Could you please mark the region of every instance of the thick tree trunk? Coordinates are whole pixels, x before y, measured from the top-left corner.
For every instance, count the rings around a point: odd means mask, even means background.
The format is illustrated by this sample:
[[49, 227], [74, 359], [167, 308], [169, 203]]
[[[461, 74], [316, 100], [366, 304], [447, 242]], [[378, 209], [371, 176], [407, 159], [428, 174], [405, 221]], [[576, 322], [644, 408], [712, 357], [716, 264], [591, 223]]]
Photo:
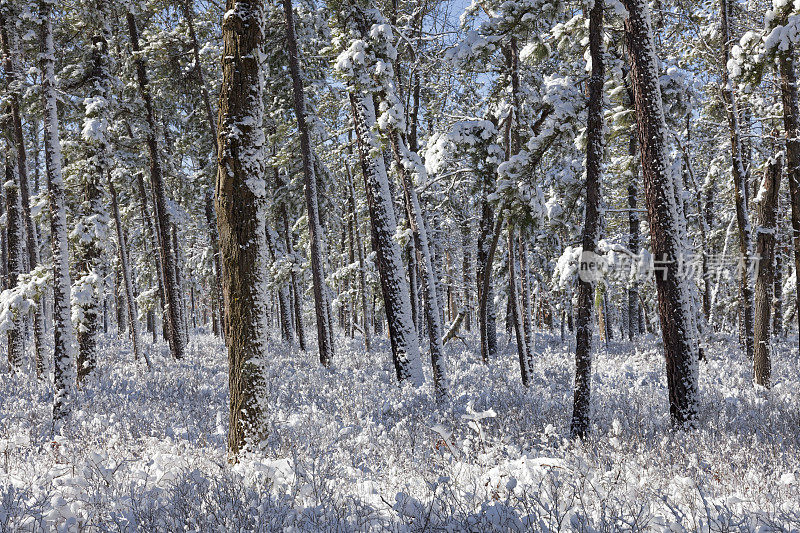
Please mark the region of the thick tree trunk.
[[133, 51], [135, 55], [136, 74], [140, 93], [144, 101], [148, 126], [147, 143], [150, 160], [150, 175], [154, 199], [157, 241], [158, 241], [163, 273], [165, 301], [165, 319], [169, 325], [169, 344], [173, 358], [180, 359], [184, 357], [186, 336], [183, 327], [181, 308], [181, 296], [177, 276], [176, 256], [170, 241], [170, 219], [167, 209], [167, 195], [162, 172], [161, 159], [156, 138], [157, 126], [144, 59], [141, 53], [138, 31], [134, 15], [129, 11], [126, 16]]
[[334, 353], [334, 347], [332, 343], [331, 321], [327, 310], [327, 290], [323, 262], [324, 247], [322, 227], [320, 223], [317, 188], [317, 180], [311, 147], [310, 135], [306, 117], [304, 89], [300, 67], [298, 50], [293, 19], [292, 0], [283, 0], [286, 27], [287, 45], [294, 100], [294, 109], [299, 131], [304, 177], [304, 184], [310, 242], [310, 259], [312, 275], [320, 363], [324, 366], [330, 366]]
[[770, 348], [770, 317], [774, 277], [774, 256], [777, 210], [783, 161], [782, 153], [769, 160], [762, 185], [758, 195], [760, 199], [757, 210], [758, 224], [756, 231], [756, 255], [758, 259], [755, 288], [754, 354], [754, 383], [768, 388], [770, 384], [771, 365]]
[[372, 131], [376, 121], [375, 109], [372, 95], [357, 96], [351, 92], [350, 101], [372, 226], [373, 248], [376, 252], [395, 368], [398, 380], [410, 379], [415, 385], [421, 385], [422, 379], [419, 351], [419, 341], [411, 318], [409, 286], [405, 277], [399, 244], [394, 240], [396, 221], [384, 159], [378, 148], [378, 143]]
[[262, 126], [264, 117], [263, 100], [264, 94], [263, 75], [259, 61], [259, 52], [262, 42], [263, 5], [261, 0], [227, 0], [223, 28], [223, 76], [219, 104], [219, 164], [216, 192], [216, 208], [219, 232], [226, 325], [225, 339], [228, 351], [230, 423], [228, 447], [232, 460], [246, 444], [261, 437], [263, 408], [260, 396], [263, 384], [262, 359], [267, 356], [268, 322], [267, 260], [268, 252], [265, 222], [266, 180], [263, 153], [265, 138]]
[[585, 217], [582, 239], [582, 252], [578, 283], [578, 301], [576, 335], [576, 368], [571, 429], [573, 437], [584, 438], [589, 430], [591, 417], [590, 409], [592, 357], [591, 353], [592, 337], [592, 304], [594, 293], [594, 279], [592, 268], [595, 253], [601, 230], [600, 206], [601, 198], [602, 162], [604, 153], [603, 120], [603, 88], [605, 76], [603, 37], [603, 18], [604, 0], [595, 0], [589, 15], [589, 43], [592, 68], [589, 86], [587, 128]]
[[727, 0], [720, 0], [722, 43], [721, 57], [722, 93], [725, 103], [730, 134], [733, 182], [734, 186], [737, 224], [739, 232], [739, 244], [741, 261], [740, 270], [740, 290], [742, 317], [741, 331], [748, 357], [753, 358], [753, 296], [750, 273], [751, 247], [751, 231], [747, 209], [746, 190], [750, 179], [749, 172], [749, 164], [745, 162], [740, 129], [740, 120], [736, 97], [727, 69], [732, 38], [729, 24], [730, 10]]
[[679, 262], [684, 251], [684, 236], [680, 234], [680, 224], [675, 203], [675, 184], [671, 173], [666, 151], [666, 127], [652, 32], [649, 19], [649, 7], [645, 0], [623, 0], [628, 13], [625, 26], [637, 114], [637, 124], [653, 257], [657, 260], [656, 284], [658, 296], [660, 321], [664, 343], [671, 419], [676, 424], [693, 423], [697, 416], [698, 387], [698, 350], [692, 320], [691, 292], [679, 269]]
[[72, 356], [73, 328], [70, 311], [71, 289], [65, 203], [65, 192], [63, 178], [55, 77], [55, 50], [53, 38], [52, 18], [53, 0], [40, 0], [41, 46], [40, 66], [42, 73], [42, 95], [44, 114], [45, 158], [47, 171], [53, 265], [54, 361], [54, 398], [53, 411], [54, 431], [58, 431], [61, 424], [69, 412], [75, 374], [75, 364]]

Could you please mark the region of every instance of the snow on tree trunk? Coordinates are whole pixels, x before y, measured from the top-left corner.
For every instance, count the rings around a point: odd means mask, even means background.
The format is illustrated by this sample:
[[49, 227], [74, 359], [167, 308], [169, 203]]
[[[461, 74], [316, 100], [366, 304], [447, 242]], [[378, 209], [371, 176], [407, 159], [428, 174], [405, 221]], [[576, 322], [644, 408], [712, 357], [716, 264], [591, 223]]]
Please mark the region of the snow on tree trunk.
[[150, 161], [150, 175], [155, 208], [156, 232], [163, 272], [165, 303], [165, 319], [169, 325], [169, 344], [173, 359], [180, 359], [184, 357], [186, 336], [181, 311], [181, 295], [177, 273], [177, 261], [175, 251], [171, 245], [170, 232], [170, 218], [167, 208], [167, 197], [156, 135], [158, 131], [145, 63], [141, 50], [135, 16], [129, 10], [126, 15], [133, 53], [135, 54], [136, 75], [140, 94], [144, 101], [148, 126], [147, 143]]
[[736, 97], [727, 66], [730, 54], [731, 36], [729, 19], [730, 11], [727, 0], [720, 0], [721, 24], [721, 54], [720, 61], [722, 77], [722, 93], [725, 103], [730, 135], [732, 170], [741, 262], [739, 270], [742, 318], [741, 331], [747, 355], [751, 359], [753, 355], [753, 295], [750, 272], [751, 248], [751, 231], [747, 207], [746, 192], [750, 178], [749, 163], [745, 162], [739, 121], [740, 121]]
[[47, 173], [53, 265], [54, 365], [54, 386], [53, 413], [54, 431], [58, 433], [64, 420], [69, 413], [75, 377], [75, 365], [72, 353], [74, 336], [70, 312], [71, 292], [64, 184], [62, 176], [62, 164], [55, 73], [55, 53], [52, 22], [53, 0], [40, 0], [41, 44], [40, 66], [42, 74], [42, 94], [44, 117], [45, 158]]
[[310, 257], [317, 329], [319, 356], [321, 364], [326, 367], [330, 365], [334, 354], [330, 318], [326, 319], [327, 288], [325, 282], [323, 259], [324, 252], [323, 231], [320, 222], [317, 188], [317, 180], [311, 147], [311, 140], [307, 121], [304, 90], [293, 18], [292, 0], [283, 0], [286, 28], [286, 41], [292, 82], [294, 109], [300, 140], [306, 205], [310, 240]]
[[[786, 169], [790, 192], [792, 236], [794, 248], [794, 259], [795, 273], [800, 272], [800, 97], [798, 89], [796, 66], [796, 46], [789, 42], [788, 48], [779, 55], [780, 84], [783, 113], [784, 132], [786, 139]], [[795, 313], [800, 328], [800, 290], [798, 290]]]
[[139, 324], [133, 287], [133, 279], [129, 260], [126, 240], [122, 225], [116, 189], [109, 173], [107, 175], [107, 184], [111, 200], [111, 207], [115, 225], [117, 240], [117, 250], [124, 288], [125, 304], [127, 311], [127, 317], [135, 361], [143, 354], [147, 367], [151, 370], [151, 363], [147, 352], [142, 353]]
[[436, 290], [436, 274], [429, 244], [428, 233], [423, 217], [414, 181], [408, 167], [414, 168], [416, 176], [425, 170], [405, 147], [398, 131], [389, 132], [396, 165], [402, 182], [407, 214], [412, 231], [414, 246], [422, 261], [425, 316], [429, 341], [434, 387], [437, 397], [443, 397], [447, 392], [443, 348], [443, 334], [441, 325], [439, 300]]
[[364, 340], [364, 347], [368, 353], [371, 349], [371, 332], [370, 307], [368, 303], [366, 277], [365, 255], [361, 237], [359, 222], [357, 214], [353, 179], [349, 164], [346, 162], [346, 168], [348, 192], [348, 206], [353, 222], [355, 238], [355, 244], [358, 256], [359, 274], [359, 292], [362, 310], [362, 332]]
[[775, 239], [778, 202], [783, 161], [783, 153], [769, 160], [762, 184], [757, 196], [756, 256], [758, 260], [756, 271], [755, 294], [754, 347], [754, 379], [756, 384], [766, 387], [770, 386], [771, 361], [770, 352], [771, 346], [770, 325], [774, 277]]
[[680, 234], [680, 223], [675, 202], [675, 184], [667, 158], [666, 145], [666, 126], [653, 36], [650, 24], [649, 8], [645, 0], [623, 0], [628, 13], [625, 26], [637, 116], [637, 125], [653, 254], [657, 268], [655, 278], [658, 296], [660, 321], [664, 345], [671, 420], [676, 424], [691, 424], [697, 417], [699, 387], [698, 382], [698, 351], [692, 319], [691, 290], [679, 270], [679, 262], [685, 252], [684, 236]]
[[[16, 84], [21, 81], [14, 59], [16, 52], [16, 35], [12, 27], [8, 25], [4, 10], [0, 10], [0, 41], [4, 58], [4, 68], [9, 84], [8, 99], [11, 113], [11, 117], [18, 169], [21, 203], [25, 229], [25, 242], [28, 260], [26, 271], [32, 270], [39, 264], [39, 255], [38, 232], [30, 210], [30, 198], [27, 165], [27, 161], [21, 117], [20, 102], [20, 87]], [[34, 355], [37, 377], [42, 380], [44, 372], [43, 354], [44, 336], [44, 318], [43, 314], [44, 298], [40, 296], [39, 303], [33, 310]]]
[[531, 283], [528, 262], [528, 250], [526, 238], [520, 233], [518, 251], [520, 259], [520, 275], [522, 291], [521, 290], [522, 303], [521, 307], [522, 315], [523, 330], [525, 338], [529, 377], [531, 377], [530, 373], [533, 366], [534, 346], [534, 334], [532, 324]]
[[230, 404], [228, 450], [234, 458], [249, 441], [260, 437], [263, 408], [260, 402], [261, 388], [263, 384], [262, 359], [267, 356], [269, 298], [267, 284], [268, 249], [265, 220], [266, 202], [266, 170], [264, 160], [265, 133], [262, 127], [264, 116], [264, 83], [260, 60], [262, 43], [263, 5], [261, 0], [227, 0], [223, 26], [223, 76], [219, 104], [219, 165], [216, 195], [216, 208], [219, 232], [226, 325], [225, 339], [228, 351]]
[[[23, 253], [24, 233], [22, 206], [20, 199], [18, 167], [15, 150], [9, 150], [6, 155], [5, 183], [3, 185], [5, 195], [6, 215], [7, 255], [7, 282], [9, 288], [13, 288], [17, 285], [19, 276], [24, 270], [24, 257]], [[20, 370], [25, 350], [23, 320], [23, 315], [21, 309], [15, 309], [12, 326], [7, 333], [7, 353], [8, 365], [11, 372]]]
[[571, 429], [573, 437], [584, 438], [589, 430], [591, 418], [592, 322], [592, 302], [595, 290], [594, 268], [595, 254], [601, 230], [601, 217], [600, 210], [601, 196], [602, 164], [604, 152], [603, 89], [605, 76], [603, 36], [603, 0], [595, 0], [589, 14], [589, 43], [591, 62], [591, 76], [589, 82], [586, 161], [586, 193], [584, 226], [582, 238], [582, 253], [580, 259], [577, 300], [578, 304], [576, 325], [575, 380]]
[[350, 100], [354, 125], [364, 179], [377, 261], [397, 378], [401, 381], [408, 379], [415, 385], [422, 385], [422, 373], [419, 350], [419, 342], [412, 318], [408, 283], [405, 276], [399, 243], [395, 240], [396, 220], [384, 158], [373, 132], [376, 120], [372, 94], [357, 95], [350, 93]]
[[509, 280], [508, 293], [509, 303], [513, 328], [517, 343], [517, 350], [522, 382], [525, 387], [529, 386], [530, 382], [530, 373], [528, 363], [528, 357], [527, 346], [521, 321], [521, 313], [518, 299], [517, 278], [517, 270], [515, 254], [515, 233], [514, 226], [509, 224], [507, 228], [508, 262], [508, 282]]
[[84, 118], [82, 132], [83, 143], [86, 148], [87, 171], [80, 175], [80, 186], [81, 202], [77, 211], [77, 220], [70, 236], [74, 239], [77, 280], [72, 292], [73, 321], [77, 330], [78, 352], [77, 360], [78, 382], [82, 382], [96, 367], [97, 346], [102, 311], [103, 259], [103, 243], [107, 237], [108, 224], [104, 206], [103, 182], [110, 170], [108, 152], [107, 129], [110, 115], [111, 81], [111, 62], [108, 49], [108, 41], [111, 36], [110, 28], [107, 23], [108, 17], [106, 1], [100, 0], [96, 3], [97, 23], [97, 32], [92, 38], [92, 48], [90, 54], [91, 75], [90, 80], [91, 92], [84, 102]]

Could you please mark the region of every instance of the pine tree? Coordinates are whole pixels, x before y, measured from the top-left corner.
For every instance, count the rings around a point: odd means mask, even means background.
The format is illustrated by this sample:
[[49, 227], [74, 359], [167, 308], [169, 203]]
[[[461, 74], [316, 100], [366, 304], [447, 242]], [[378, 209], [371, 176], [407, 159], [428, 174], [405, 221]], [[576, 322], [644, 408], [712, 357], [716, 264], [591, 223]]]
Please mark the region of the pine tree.
[[681, 278], [679, 263], [685, 251], [676, 204], [675, 185], [666, 153], [666, 126], [648, 3], [643, 0], [624, 0], [628, 14], [625, 26], [637, 118], [637, 127], [650, 229], [652, 253], [657, 264], [656, 281], [659, 311], [665, 354], [671, 420], [676, 424], [692, 424], [697, 416], [698, 386], [698, 351], [691, 314], [691, 293], [686, 280]]
[[52, 24], [53, 0], [39, 0], [39, 15], [41, 22], [41, 45], [40, 66], [42, 73], [42, 95], [44, 114], [44, 147], [48, 188], [53, 269], [54, 367], [54, 397], [53, 412], [54, 430], [58, 431], [71, 409], [72, 390], [75, 377], [75, 365], [72, 353], [74, 335], [70, 312], [71, 292], [64, 184], [62, 173], [61, 147], [55, 75], [55, 49]]
[[576, 369], [571, 433], [575, 437], [584, 438], [589, 430], [590, 420], [591, 377], [592, 363], [591, 349], [592, 345], [592, 317], [595, 268], [595, 254], [601, 230], [600, 210], [601, 196], [602, 164], [604, 152], [603, 90], [605, 78], [603, 31], [603, 20], [604, 0], [595, 0], [589, 13], [589, 44], [592, 71], [589, 86], [586, 162], [586, 197], [580, 273], [578, 281], [578, 302], [576, 326]]
[[138, 29], [134, 14], [128, 10], [126, 17], [132, 48], [135, 55], [136, 75], [140, 94], [144, 101], [148, 127], [147, 144], [150, 161], [150, 176], [154, 200], [155, 214], [155, 229], [161, 262], [163, 285], [165, 320], [168, 324], [168, 339], [173, 358], [180, 359], [184, 356], [186, 336], [181, 312], [182, 300], [177, 272], [177, 259], [170, 235], [170, 216], [167, 210], [167, 195], [163, 175], [162, 164], [156, 135], [158, 130], [145, 62], [141, 52]]
[[262, 358], [267, 355], [268, 322], [267, 315], [269, 306], [266, 275], [267, 242], [265, 222], [266, 194], [266, 172], [264, 160], [264, 83], [259, 61], [259, 51], [262, 44], [263, 5], [261, 0], [227, 0], [222, 30], [224, 43], [223, 78], [219, 103], [219, 165], [216, 196], [216, 208], [219, 233], [226, 326], [225, 338], [228, 352], [230, 403], [230, 425], [227, 450], [235, 457], [251, 439], [259, 439], [263, 408], [260, 396]]
[[307, 121], [304, 90], [293, 17], [291, 0], [283, 0], [290, 71], [293, 85], [294, 108], [300, 139], [306, 203], [310, 239], [312, 275], [320, 362], [325, 366], [330, 366], [334, 352], [330, 320], [326, 319], [327, 293], [323, 263], [324, 246], [323, 237], [323, 230], [320, 224], [317, 189], [317, 178], [315, 174], [310, 135]]

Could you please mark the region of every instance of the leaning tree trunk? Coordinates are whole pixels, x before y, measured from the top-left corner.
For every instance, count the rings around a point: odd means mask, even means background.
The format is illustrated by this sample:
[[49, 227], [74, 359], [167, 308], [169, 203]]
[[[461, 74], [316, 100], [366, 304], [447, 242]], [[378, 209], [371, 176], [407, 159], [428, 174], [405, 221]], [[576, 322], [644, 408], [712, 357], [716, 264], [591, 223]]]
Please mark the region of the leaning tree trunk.
[[76, 367], [72, 355], [73, 329], [70, 310], [71, 292], [64, 184], [62, 172], [61, 145], [59, 135], [59, 123], [55, 77], [55, 50], [53, 38], [52, 18], [53, 0], [40, 0], [41, 46], [40, 66], [42, 74], [42, 95], [44, 115], [45, 158], [47, 173], [53, 265], [54, 365], [54, 386], [53, 413], [54, 431], [57, 431], [69, 412]]
[[756, 231], [757, 246], [756, 250], [757, 264], [755, 290], [754, 358], [754, 379], [756, 384], [766, 387], [770, 386], [771, 361], [770, 354], [770, 317], [772, 302], [774, 277], [775, 237], [777, 210], [783, 161], [782, 153], [769, 160], [762, 185], [758, 195], [760, 199], [757, 210], [758, 224]]
[[157, 240], [159, 245], [163, 274], [165, 299], [165, 319], [169, 324], [169, 344], [173, 358], [180, 359], [184, 357], [186, 337], [182, 321], [180, 288], [178, 283], [175, 251], [171, 245], [170, 232], [170, 217], [167, 211], [167, 196], [156, 135], [158, 131], [144, 59], [140, 48], [138, 31], [134, 15], [130, 11], [126, 14], [132, 49], [135, 55], [136, 74], [140, 93], [144, 101], [148, 126], [147, 133], [147, 144], [150, 160], [150, 175], [154, 198]]
[[671, 420], [676, 424], [693, 423], [697, 416], [698, 387], [698, 354], [697, 339], [693, 338], [694, 329], [692, 315], [691, 292], [679, 269], [679, 262], [685, 247], [675, 204], [674, 183], [666, 151], [666, 125], [658, 74], [658, 68], [649, 16], [649, 6], [645, 0], [623, 0], [628, 13], [625, 26], [637, 117], [637, 125], [651, 238], [652, 253], [658, 264], [656, 279], [660, 319], [665, 353]]
[[354, 125], [361, 163], [372, 227], [373, 248], [376, 252], [385, 309], [387, 318], [395, 368], [398, 380], [410, 379], [415, 385], [421, 385], [422, 379], [418, 339], [411, 316], [409, 287], [405, 276], [399, 244], [395, 241], [396, 221], [385, 163], [373, 131], [376, 121], [374, 102], [371, 94], [357, 95], [350, 93], [350, 100]]
[[736, 213], [741, 261], [740, 270], [740, 283], [741, 307], [743, 320], [741, 330], [747, 355], [751, 359], [753, 355], [753, 295], [750, 276], [751, 232], [745, 195], [749, 181], [749, 165], [745, 164], [736, 97], [728, 72], [727, 65], [730, 54], [731, 34], [729, 26], [730, 9], [727, 0], [720, 0], [722, 41], [721, 61], [722, 83], [722, 93], [725, 103], [730, 134], [733, 179], [734, 183]]
[[329, 329], [332, 325], [326, 308], [327, 298], [323, 260], [324, 249], [322, 228], [320, 222], [317, 188], [317, 180], [311, 148], [310, 134], [307, 121], [304, 90], [299, 60], [298, 48], [295, 33], [291, 0], [283, 0], [286, 28], [286, 40], [293, 91], [295, 116], [297, 121], [300, 140], [306, 204], [310, 242], [310, 254], [319, 354], [321, 364], [326, 367], [330, 365], [334, 354], [334, 347], [332, 343], [332, 333]]
[[[604, 150], [603, 123], [604, 50], [603, 43], [603, 18], [604, 0], [595, 0], [589, 15], [589, 43], [592, 66], [589, 89], [587, 128], [586, 175], [586, 202], [584, 228], [582, 238], [582, 251], [578, 283], [578, 301], [576, 335], [576, 368], [571, 431], [573, 437], [584, 438], [589, 430], [590, 423], [592, 316], [594, 289], [594, 256], [600, 236], [601, 226], [600, 209], [601, 195], [602, 163]], [[584, 262], [589, 262], [589, 268], [584, 268]]]
[[436, 289], [436, 274], [429, 244], [427, 228], [423, 218], [418, 196], [412, 177], [405, 165], [410, 157], [400, 153], [404, 147], [400, 138], [399, 131], [389, 132], [396, 165], [402, 181], [406, 210], [413, 236], [414, 247], [422, 260], [423, 272], [423, 284], [425, 313], [435, 393], [439, 399], [447, 393], [442, 339], [443, 335], [440, 317], [439, 300]]
[[224, 47], [223, 56], [223, 76], [219, 104], [219, 163], [216, 194], [216, 207], [219, 233], [226, 323], [225, 339], [228, 351], [230, 425], [227, 448], [233, 459], [250, 440], [259, 439], [263, 409], [260, 396], [263, 383], [262, 360], [267, 354], [269, 300], [267, 286], [267, 270], [264, 261], [268, 254], [265, 220], [266, 192], [265, 167], [263, 157], [264, 82], [259, 59], [262, 44], [263, 4], [261, 0], [227, 0], [222, 30]]
[[[16, 158], [13, 149], [6, 154], [5, 182], [4, 187], [6, 208], [7, 262], [7, 274], [8, 288], [14, 288], [18, 282], [18, 278], [24, 271], [23, 245], [24, 241], [22, 207], [20, 199]], [[13, 312], [13, 323], [7, 334], [7, 355], [9, 370], [13, 373], [21, 369], [25, 349], [24, 340], [23, 315], [16, 308]]]
[[[796, 69], [795, 45], [790, 42], [787, 50], [781, 52], [779, 59], [779, 66], [781, 82], [781, 93], [783, 108], [783, 118], [786, 141], [786, 169], [790, 192], [792, 235], [793, 239], [795, 272], [800, 273], [800, 107]], [[800, 290], [798, 290], [795, 314], [800, 328]]]

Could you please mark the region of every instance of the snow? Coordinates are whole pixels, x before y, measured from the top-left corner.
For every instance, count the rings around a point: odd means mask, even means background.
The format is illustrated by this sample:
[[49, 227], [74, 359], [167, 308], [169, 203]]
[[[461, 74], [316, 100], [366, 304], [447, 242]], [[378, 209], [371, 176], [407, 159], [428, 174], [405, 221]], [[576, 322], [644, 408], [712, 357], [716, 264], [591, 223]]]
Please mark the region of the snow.
[[75, 395], [76, 407], [60, 438], [49, 438], [49, 384], [2, 373], [0, 382], [0, 515], [12, 530], [77, 530], [101, 526], [123, 530], [222, 531], [417, 530], [424, 526], [449, 530], [585, 530], [637, 520], [645, 530], [716, 530], [726, 523], [759, 524], [767, 530], [797, 528], [798, 522], [800, 447], [796, 437], [798, 362], [792, 338], [778, 344], [773, 391], [755, 391], [750, 385], [750, 364], [731, 336], [712, 339], [701, 376], [700, 429], [691, 432], [673, 431], [668, 421], [663, 357], [653, 336], [633, 343], [611, 342], [596, 354], [593, 397], [594, 429], [586, 444], [567, 440], [573, 368], [571, 346], [542, 331], [537, 334], [543, 352], [533, 360], [531, 388], [519, 384], [513, 344], [487, 366], [480, 364], [475, 337], [468, 337], [469, 348], [447, 346], [453, 395], [437, 410], [430, 389], [397, 388], [386, 340], [380, 340], [375, 353], [363, 353], [360, 340], [338, 339], [332, 370], [321, 368], [313, 354], [290, 353], [282, 344], [269, 343], [264, 401], [270, 406], [267, 439], [261, 451], [231, 465], [226, 462], [227, 370], [221, 341], [196, 335], [184, 361], [172, 361], [165, 345], [157, 346], [152, 374], [135, 365], [126, 341], [103, 336], [97, 371]]

